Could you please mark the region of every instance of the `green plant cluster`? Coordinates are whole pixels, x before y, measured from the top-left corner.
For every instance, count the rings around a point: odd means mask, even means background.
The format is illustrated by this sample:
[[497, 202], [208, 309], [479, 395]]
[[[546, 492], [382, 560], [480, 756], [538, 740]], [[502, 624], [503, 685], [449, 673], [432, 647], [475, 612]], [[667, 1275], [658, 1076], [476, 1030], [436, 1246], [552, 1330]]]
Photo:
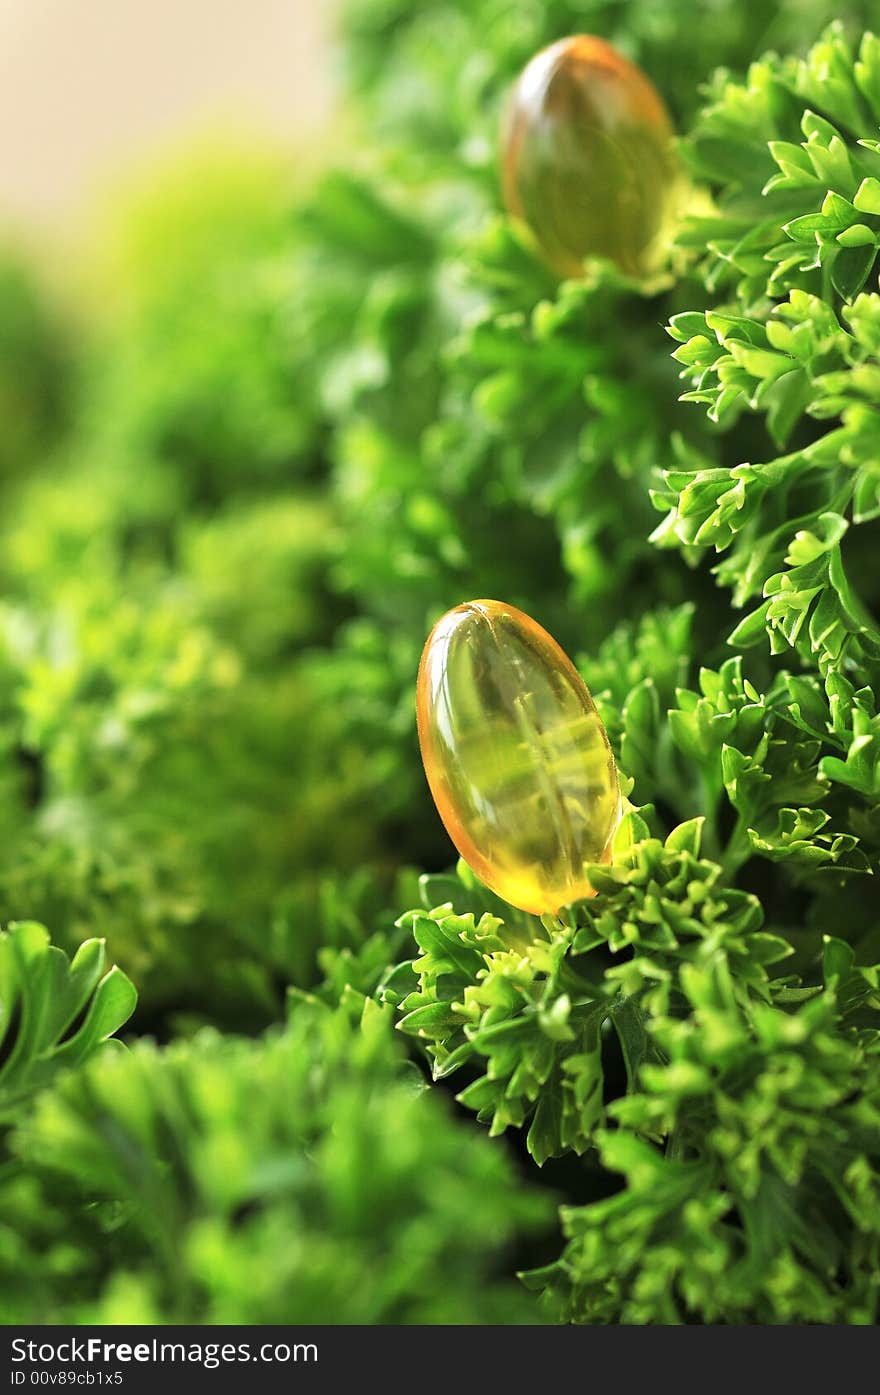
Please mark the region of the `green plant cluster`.
[[326, 583], [333, 519], [309, 450], [318, 426], [296, 383], [283, 312], [289, 278], [291, 193], [275, 160], [206, 152], [166, 171], [156, 191], [131, 196], [103, 233], [91, 291], [113, 308], [91, 324], [76, 371], [73, 425], [47, 456], [9, 486], [3, 506], [0, 622], [0, 738], [3, 793], [0, 893], [8, 917], [37, 916], [70, 948], [88, 934], [106, 935], [113, 954], [138, 979], [143, 1009], [161, 1017], [176, 1011], [256, 1027], [277, 1017], [290, 978], [308, 975], [320, 929], [307, 938], [302, 923], [320, 919], [317, 890], [325, 870], [350, 870], [377, 853], [373, 831], [355, 808], [372, 757], [348, 735], [305, 670], [304, 652], [334, 628], [343, 610]]
[[[880, 934], [873, 888], [880, 866], [877, 579], [880, 181], [880, 47], [859, 4], [822, 35], [838, 6], [713, 2], [703, 24], [676, 0], [652, 8], [622, 0], [349, 2], [344, 27], [354, 94], [347, 127], [376, 139], [315, 179], [264, 153], [189, 155], [106, 223], [81, 294], [80, 333], [59, 338], [21, 272], [0, 281], [9, 342], [32, 387], [0, 465], [0, 916], [15, 923], [0, 939], [0, 1313], [7, 1321], [424, 1322], [877, 1322], [880, 1245]], [[478, 594], [508, 600], [537, 616], [576, 658], [604, 718], [630, 801], [609, 864], [592, 869], [595, 898], [542, 920], [511, 909], [458, 867], [428, 800], [415, 743], [412, 685], [426, 628], [446, 607]], [[495, 129], [506, 88], [535, 48], [578, 29], [604, 34], [645, 67], [680, 120], [692, 187], [665, 270], [645, 286], [596, 263], [560, 285], [497, 206]], [[127, 1023], [124, 1049], [104, 1041]]]
[[[45, 1283], [20, 1285], [20, 1274], [40, 1269], [67, 1287], [66, 1320], [83, 1322], [284, 1323], [463, 1323], [530, 1320], [527, 1297], [511, 1278], [497, 1278], [498, 1261], [516, 1236], [546, 1226], [553, 1210], [548, 1198], [520, 1190], [511, 1167], [484, 1139], [468, 1134], [395, 1051], [386, 1012], [367, 1000], [360, 1020], [356, 1003], [339, 1012], [302, 1000], [286, 1023], [257, 1041], [209, 1029], [164, 1049], [147, 1040], [95, 1060], [44, 1093], [12, 1138], [11, 1158], [21, 1171], [0, 1191], [0, 1244], [5, 1252], [3, 1289], [7, 1321], [57, 1321], [59, 1299]], [[476, 1193], [486, 1198], [477, 1215], [471, 1205]]]
[[[437, 1079], [480, 1062], [459, 1098], [497, 1131], [524, 1126], [534, 1160], [597, 1146], [604, 1166], [623, 1176], [618, 1194], [562, 1211], [567, 1244], [559, 1261], [526, 1276], [579, 1321], [876, 1322], [880, 1140], [877, 1067], [878, 939], [871, 880], [878, 870], [874, 733], [878, 637], [871, 526], [877, 515], [870, 328], [880, 300], [867, 286], [877, 252], [869, 212], [880, 59], [870, 34], [854, 52], [840, 29], [831, 29], [804, 60], [767, 59], [750, 67], [745, 85], [718, 79], [687, 147], [694, 173], [711, 184], [715, 211], [686, 222], [681, 237], [703, 285], [723, 300], [708, 310], [677, 312], [669, 324], [690, 401], [703, 404], [721, 431], [734, 431], [743, 412], [764, 418], [766, 447], [797, 448], [730, 468], [713, 457], [670, 468], [653, 499], [665, 516], [652, 541], [680, 549], [694, 566], [714, 544], [718, 584], [732, 589], [735, 608], [762, 599], [728, 635], [736, 655], [661, 697], [675, 647], [664, 635], [665, 659], [627, 691], [618, 682], [609, 729], [643, 812], [623, 823], [611, 867], [594, 869], [596, 898], [556, 924], [529, 927], [470, 909], [467, 890], [450, 888], [439, 907], [429, 880], [423, 910], [407, 917], [423, 955], [411, 965], [418, 985], [399, 994], [399, 972], [384, 988], [402, 1012], [401, 1028], [425, 1040]], [[654, 616], [628, 654], [659, 647]], [[687, 643], [687, 611], [665, 620]], [[608, 1064], [620, 1056], [623, 1068], [607, 1087]]]

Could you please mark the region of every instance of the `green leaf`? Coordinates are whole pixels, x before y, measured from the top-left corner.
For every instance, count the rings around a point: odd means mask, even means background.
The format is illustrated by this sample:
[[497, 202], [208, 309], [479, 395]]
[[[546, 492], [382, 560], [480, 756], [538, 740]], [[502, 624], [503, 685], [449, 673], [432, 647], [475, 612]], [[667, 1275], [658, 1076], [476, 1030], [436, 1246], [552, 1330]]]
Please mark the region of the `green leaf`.
[[529, 1152], [540, 1168], [551, 1157], [556, 1156], [562, 1151], [560, 1140], [562, 1121], [562, 1098], [561, 1087], [554, 1085], [544, 1088], [538, 1102], [526, 1139]]
[[880, 180], [872, 176], [867, 176], [861, 182], [853, 198], [854, 206], [861, 211], [880, 216]]
[[822, 962], [823, 977], [827, 986], [834, 987], [846, 980], [852, 971], [855, 960], [854, 952], [851, 946], [841, 939], [825, 935]]
[[873, 241], [870, 245], [844, 246], [832, 264], [831, 277], [834, 288], [845, 301], [852, 301], [862, 289], [874, 264], [876, 256], [876, 247]]
[[842, 247], [854, 247], [869, 246], [876, 247], [878, 240], [878, 233], [862, 223], [855, 223], [839, 233], [836, 240]]
[[[48, 1084], [66, 1067], [86, 1060], [127, 1021], [136, 1006], [137, 994], [128, 979], [116, 966], [104, 974], [105, 952], [103, 940], [88, 940], [79, 949], [72, 962], [50, 943], [48, 932], [35, 922], [21, 922], [0, 933], [0, 1038], [5, 1056], [0, 1067], [0, 1120], [9, 1120], [25, 1100]], [[85, 1019], [71, 1034], [71, 1029], [84, 1011]]]
[[612, 1007], [611, 1019], [620, 1042], [630, 1091], [639, 1088], [641, 1066], [646, 1062], [655, 1060], [655, 1050], [645, 1029], [644, 1019], [637, 1006], [631, 999], [626, 999]]
[[677, 826], [667, 837], [665, 843], [666, 850], [678, 852], [688, 851], [695, 857], [699, 856], [700, 846], [705, 817], [699, 816]]

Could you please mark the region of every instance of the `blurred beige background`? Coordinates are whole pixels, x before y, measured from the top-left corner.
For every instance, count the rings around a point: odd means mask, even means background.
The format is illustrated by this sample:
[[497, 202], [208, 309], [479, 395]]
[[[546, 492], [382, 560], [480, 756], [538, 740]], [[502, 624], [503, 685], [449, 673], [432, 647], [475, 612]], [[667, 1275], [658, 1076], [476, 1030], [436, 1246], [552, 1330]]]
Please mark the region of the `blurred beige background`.
[[126, 166], [168, 146], [173, 137], [223, 126], [268, 133], [292, 140], [313, 135], [329, 118], [335, 91], [332, 46], [333, 0], [0, 0], [0, 220], [49, 229], [82, 206], [92, 190]]

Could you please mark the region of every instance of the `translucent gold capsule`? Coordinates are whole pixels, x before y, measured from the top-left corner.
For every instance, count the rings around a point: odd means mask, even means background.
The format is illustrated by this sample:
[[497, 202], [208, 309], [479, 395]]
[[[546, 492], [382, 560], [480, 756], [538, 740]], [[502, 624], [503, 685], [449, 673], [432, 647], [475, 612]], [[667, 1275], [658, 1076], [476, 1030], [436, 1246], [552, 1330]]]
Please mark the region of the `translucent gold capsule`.
[[454, 845], [480, 879], [507, 902], [532, 913], [552, 912], [592, 893], [586, 871], [588, 864], [607, 860], [619, 815], [620, 797], [617, 772], [605, 730], [588, 689], [564, 651], [542, 627], [518, 609], [494, 600], [475, 600], [449, 610], [434, 627], [423, 650], [417, 685], [417, 716], [421, 753], [433, 799]]
[[548, 264], [563, 277], [581, 274], [586, 256], [601, 256], [611, 260], [629, 275], [643, 275], [655, 264], [676, 199], [677, 171], [670, 120], [659, 94], [641, 70], [600, 39], [584, 34], [561, 40], [538, 53], [524, 69], [513, 90], [502, 132], [503, 194], [507, 210], [530, 227]]

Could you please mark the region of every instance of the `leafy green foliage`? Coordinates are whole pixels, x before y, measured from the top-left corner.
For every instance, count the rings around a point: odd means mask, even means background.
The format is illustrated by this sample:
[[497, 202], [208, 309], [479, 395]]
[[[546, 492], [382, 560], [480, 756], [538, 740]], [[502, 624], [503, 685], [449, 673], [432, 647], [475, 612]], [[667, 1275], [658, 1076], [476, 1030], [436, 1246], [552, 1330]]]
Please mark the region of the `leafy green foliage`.
[[[548, 1286], [574, 1320], [644, 1322], [719, 1321], [875, 1323], [877, 1317], [876, 1274], [880, 1225], [877, 1203], [878, 1123], [877, 1031], [857, 1024], [865, 1005], [877, 1010], [877, 970], [854, 970], [848, 944], [828, 938], [825, 950], [826, 985], [795, 1010], [756, 1002], [745, 1018], [732, 975], [720, 957], [681, 973], [684, 1012], [656, 1021], [652, 1035], [662, 1059], [642, 1064], [639, 1091], [609, 1107], [620, 1128], [602, 1133], [598, 1143], [604, 1165], [624, 1175], [625, 1189], [608, 1200], [562, 1213], [568, 1243], [559, 1263], [527, 1276], [532, 1286]], [[664, 1156], [644, 1137], [659, 1132], [671, 1139]]]
[[[349, 0], [344, 20], [360, 154], [308, 184], [273, 156], [192, 154], [111, 217], [86, 283], [81, 335], [54, 338], [53, 317], [17, 273], [1, 276], [0, 450], [0, 912], [46, 922], [72, 962], [27, 924], [0, 940], [0, 1106], [10, 1150], [0, 1171], [0, 1298], [8, 1321], [501, 1321], [876, 1322], [878, 1043], [880, 725], [876, 580], [880, 51], [862, 5], [713, 3], [705, 24], [684, 3]], [[505, 906], [451, 859], [419, 770], [411, 697], [418, 655], [429, 621], [469, 595], [495, 595], [534, 613], [574, 655], [600, 706], [631, 803], [591, 899], [541, 921]], [[694, 188], [667, 263], [651, 284], [633, 284], [598, 263], [560, 285], [498, 208], [495, 143], [499, 108], [512, 77], [539, 46], [578, 29], [603, 34], [646, 67], [680, 121]], [[93, 1050], [132, 1010], [127, 978], [103, 973], [96, 933], [142, 990], [132, 1051]], [[543, 1234], [549, 1194], [562, 1203], [563, 1251]], [[6, 358], [26, 366], [22, 412], [7, 384]], [[451, 1117], [441, 1095], [452, 1087], [477, 1121]]]
[[823, 668], [844, 663], [866, 679], [876, 677], [880, 634], [871, 610], [878, 595], [861, 535], [878, 515], [874, 400], [880, 301], [870, 285], [876, 252], [870, 208], [880, 166], [872, 134], [880, 117], [880, 48], [873, 34], [863, 35], [857, 57], [836, 27], [800, 62], [767, 59], [751, 68], [746, 85], [720, 84], [690, 143], [694, 168], [717, 183], [716, 212], [693, 222], [683, 235], [683, 244], [711, 249], [701, 268], [713, 290], [735, 289], [735, 303], [675, 316], [670, 325], [690, 400], [706, 404], [712, 420], [729, 429], [743, 410], [763, 414], [773, 446], [795, 445], [788, 453], [728, 470], [711, 467], [669, 472], [655, 502], [667, 515], [654, 537], [664, 545], [683, 546], [692, 554], [711, 546], [726, 556], [715, 570], [740, 607], [761, 598], [735, 629], [732, 640], [743, 647], [761, 642], [765, 628], [776, 654], [795, 648]]
[[61, 449], [11, 491], [0, 525], [0, 741], [3, 800], [0, 899], [5, 917], [38, 917], [67, 948], [96, 933], [140, 984], [142, 1015], [198, 1014], [238, 1025], [259, 1026], [277, 1016], [291, 977], [309, 978], [323, 932], [318, 888], [329, 867], [345, 872], [375, 852], [375, 839], [357, 804], [381, 783], [349, 723], [329, 705], [305, 651], [323, 640], [345, 613], [327, 583], [335, 523], [333, 509], [315, 481], [312, 439], [318, 428], [306, 394], [290, 390], [298, 353], [284, 318], [291, 279], [307, 273], [291, 263], [291, 190], [277, 160], [204, 155], [170, 171], [111, 220], [95, 282], [113, 311], [92, 327], [80, 368], [74, 430]]
[[[407, 915], [422, 956], [387, 980], [381, 996], [398, 1001], [408, 972], [418, 975], [418, 987], [399, 1001], [401, 1029], [425, 1041], [438, 1079], [479, 1062], [479, 1072], [458, 1097], [496, 1132], [528, 1124], [527, 1145], [535, 1161], [596, 1145], [605, 1168], [624, 1174], [624, 1190], [607, 1199], [562, 1211], [567, 1246], [559, 1262], [524, 1276], [569, 1320], [595, 1322], [759, 1321], [876, 1322], [875, 1268], [880, 1240], [880, 1118], [877, 1065], [880, 968], [858, 968], [849, 943], [826, 934], [815, 965], [782, 936], [762, 929], [762, 908], [753, 894], [725, 888], [720, 867], [699, 855], [700, 821], [678, 826], [661, 845], [634, 814], [621, 825], [612, 866], [591, 869], [597, 896], [560, 921], [453, 910], [451, 903]], [[468, 875], [463, 886], [450, 885], [461, 908], [485, 899]], [[811, 966], [806, 976], [788, 971], [794, 955]], [[427, 878], [425, 900], [441, 890]], [[608, 1101], [608, 1072], [619, 1091]]]
[[[723, 889], [716, 865], [698, 859], [699, 824], [680, 825], [663, 844], [648, 837], [643, 821], [629, 814], [617, 834], [613, 866], [591, 871], [599, 897], [582, 907], [577, 923], [522, 916], [502, 920], [491, 912], [455, 914], [450, 903], [406, 917], [423, 954], [412, 965], [419, 987], [400, 1001], [400, 1029], [428, 1041], [436, 1079], [486, 1057], [485, 1071], [460, 1096], [496, 1132], [530, 1121], [527, 1145], [538, 1163], [569, 1150], [585, 1152], [603, 1118], [602, 1030], [614, 1025], [631, 1079], [654, 1051], [645, 1017], [666, 1010], [684, 966], [719, 950], [734, 962], [745, 981], [759, 986], [767, 978], [763, 963], [788, 950], [784, 943], [756, 933], [761, 923], [761, 908], [752, 896]], [[612, 957], [632, 949], [633, 957], [618, 963], [594, 952], [604, 944]], [[437, 878], [426, 878], [423, 895], [430, 902]], [[457, 904], [467, 904], [469, 894], [453, 884]], [[397, 975], [384, 988], [385, 997], [395, 993]]]
[[[286, 1028], [254, 1041], [207, 1032], [163, 1050], [144, 1040], [124, 1055], [107, 1057], [46, 1093], [17, 1138], [18, 1160], [42, 1186], [42, 1207], [68, 1206], [96, 1243], [83, 1250], [75, 1285], [53, 1286], [51, 1268], [36, 1304], [42, 1318], [110, 1322], [122, 1312], [149, 1322], [471, 1322], [537, 1320], [527, 1297], [512, 1281], [496, 1278], [498, 1263], [516, 1228], [535, 1229], [553, 1214], [548, 1201], [517, 1188], [508, 1162], [495, 1146], [466, 1132], [401, 1064], [390, 1044], [389, 1022], [375, 1004], [367, 1003], [364, 1021], [313, 1004], [297, 1003]], [[120, 1268], [107, 1273], [108, 1245]]]
[[8, 1124], [27, 1099], [54, 1079], [66, 1067], [77, 1065], [92, 1056], [99, 1046], [124, 1025], [135, 1007], [136, 993], [132, 984], [116, 966], [104, 972], [106, 956], [103, 941], [92, 939], [82, 943], [71, 963], [61, 951], [50, 944], [48, 932], [37, 923], [19, 923], [0, 933], [0, 1122]]
[[[280, 942], [285, 871], [295, 865], [323, 866], [333, 859], [325, 841], [330, 813], [353, 858], [370, 844], [335, 816], [342, 778], [329, 767], [334, 716], [320, 710], [302, 675], [285, 673], [278, 635], [297, 632], [297, 605], [279, 606], [275, 598], [308, 547], [308, 515], [291, 510], [267, 520], [238, 518], [239, 574], [252, 572], [254, 606], [261, 606], [257, 577], [265, 584], [264, 610], [243, 614], [231, 548], [220, 583], [210, 553], [222, 536], [222, 521], [192, 532], [192, 577], [203, 575], [202, 591], [180, 596], [180, 581], [151, 569], [128, 576], [126, 597], [120, 601], [110, 567], [55, 588], [50, 607], [31, 594], [23, 605], [7, 604], [0, 619], [0, 694], [4, 748], [9, 752], [0, 881], [8, 914], [40, 914], [69, 944], [96, 930], [109, 938], [113, 953], [141, 979], [148, 1001], [174, 1001], [188, 984], [197, 944], [212, 940], [200, 993], [218, 1009], [224, 992], [248, 1012], [273, 1015], [279, 1003], [273, 964], [279, 953], [288, 970], [304, 961], [294, 943], [285, 951]], [[264, 926], [272, 897], [278, 897], [278, 932], [272, 944]], [[290, 736], [310, 726], [312, 743]], [[345, 749], [336, 749], [335, 760], [344, 771]], [[296, 802], [290, 792], [299, 785], [307, 792]], [[315, 899], [303, 889], [303, 910]], [[247, 847], [248, 876], [241, 877]]]
[[137, 994], [133, 984], [116, 965], [106, 969], [105, 942], [94, 938], [83, 941], [71, 960], [51, 942], [47, 929], [34, 922], [20, 922], [0, 931], [0, 1275], [0, 1319], [31, 1322], [44, 1307], [44, 1295], [53, 1287], [60, 1293], [79, 1274], [93, 1240], [83, 1233], [76, 1219], [61, 1207], [49, 1208], [36, 1178], [19, 1163], [9, 1141], [16, 1126], [32, 1115], [40, 1095], [59, 1085], [63, 1077], [91, 1062], [102, 1063], [125, 1050], [112, 1035], [125, 1025], [136, 1006]]
[[[869, 880], [877, 871], [875, 704], [878, 627], [870, 541], [875, 486], [872, 363], [876, 295], [866, 287], [876, 248], [870, 229], [877, 41], [865, 35], [856, 60], [838, 27], [802, 60], [767, 59], [753, 65], [742, 88], [720, 74], [685, 149], [696, 175], [712, 185], [715, 207], [688, 220], [679, 239], [710, 295], [730, 294], [729, 303], [674, 313], [670, 325], [690, 402], [706, 405], [711, 423], [763, 463], [728, 462], [726, 442], [705, 437], [679, 443], [653, 499], [666, 516], [652, 540], [695, 564], [709, 545], [724, 556], [715, 572], [740, 606], [763, 599], [729, 637], [736, 650], [752, 649], [768, 630], [772, 653], [794, 660], [790, 670], [742, 653], [694, 671], [694, 609], [684, 605], [620, 625], [583, 664], [634, 797], [649, 807], [624, 819], [609, 866], [591, 869], [596, 898], [542, 922], [500, 907], [463, 872], [464, 884], [424, 879], [423, 909], [404, 916], [421, 952], [379, 984], [379, 997], [398, 1006], [401, 1029], [422, 1043], [437, 1078], [465, 1074], [460, 1100], [495, 1132], [522, 1128], [535, 1161], [597, 1148], [603, 1167], [622, 1176], [618, 1194], [562, 1211], [567, 1244], [559, 1261], [525, 1276], [566, 1318], [578, 1321], [874, 1322], [879, 1135], [877, 1106], [878, 938]], [[506, 383], [512, 419], [524, 391]], [[651, 473], [630, 465], [643, 488]]]
[[840, 18], [853, 30], [859, 30], [873, 17], [869, 6], [861, 3], [828, 4], [826, 0], [755, 0], [747, 7], [730, 0], [714, 0], [700, 24], [687, 0], [670, 0], [649, 10], [625, 0], [550, 0], [542, 5], [499, 0], [433, 0], [414, 9], [403, 0], [347, 0], [345, 11], [349, 63], [355, 83], [379, 121], [381, 134], [397, 137], [409, 159], [424, 167], [439, 158], [492, 177], [498, 103], [509, 81], [539, 48], [568, 34], [583, 32], [604, 36], [647, 70], [681, 119], [691, 118], [700, 101], [695, 74], [708, 76], [719, 64], [741, 71], [764, 47], [798, 50], [832, 18]]

